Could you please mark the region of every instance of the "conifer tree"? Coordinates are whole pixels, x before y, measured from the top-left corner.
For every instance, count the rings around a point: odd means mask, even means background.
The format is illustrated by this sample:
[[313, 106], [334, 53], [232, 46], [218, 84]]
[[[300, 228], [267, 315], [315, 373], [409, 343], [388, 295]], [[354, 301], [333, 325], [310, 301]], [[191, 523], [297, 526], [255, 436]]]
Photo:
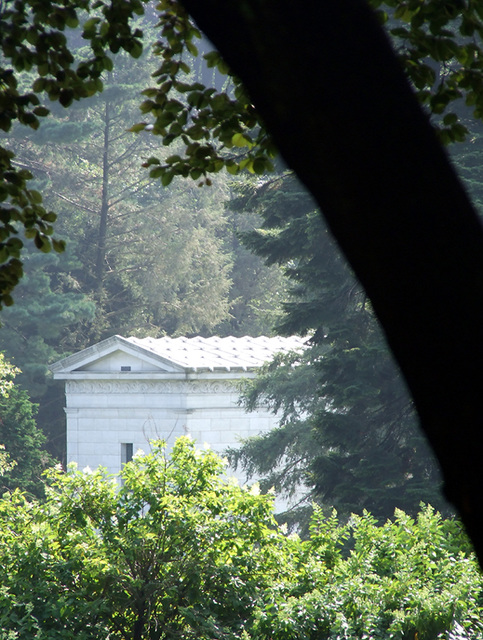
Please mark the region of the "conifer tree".
[[284, 305], [285, 314], [278, 328], [281, 333], [307, 335], [307, 348], [304, 352], [276, 357], [245, 390], [245, 405], [250, 409], [264, 401], [281, 415], [280, 427], [274, 431], [246, 442], [241, 450], [231, 452], [232, 461], [243, 466], [251, 473], [264, 475], [264, 489], [272, 487], [293, 497], [306, 494], [291, 514], [286, 514], [286, 520], [303, 522], [312, 499], [326, 507], [336, 507], [342, 517], [366, 509], [382, 520], [391, 517], [396, 507], [415, 514], [421, 501], [433, 503], [439, 508], [446, 508], [439, 491], [439, 473], [434, 459], [419, 430], [411, 402], [376, 321], [369, 302], [334, 244], [311, 199], [292, 175], [287, 174], [270, 180], [238, 201], [238, 206], [258, 209], [264, 219], [261, 228], [243, 236], [245, 244], [268, 262], [282, 265], [291, 285], [291, 300]]

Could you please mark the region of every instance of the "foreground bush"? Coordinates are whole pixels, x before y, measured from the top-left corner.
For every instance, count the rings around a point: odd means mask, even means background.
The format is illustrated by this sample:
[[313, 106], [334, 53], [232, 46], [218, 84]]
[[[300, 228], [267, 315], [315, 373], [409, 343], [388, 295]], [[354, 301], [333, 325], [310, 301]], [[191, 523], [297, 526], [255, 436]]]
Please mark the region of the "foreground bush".
[[483, 638], [483, 626], [480, 622], [482, 583], [478, 567], [458, 522], [443, 519], [429, 507], [424, 508], [416, 521], [397, 511], [394, 520], [379, 527], [368, 513], [340, 526], [334, 513], [329, 519], [316, 510], [309, 540], [303, 542], [296, 536], [285, 536], [273, 518], [271, 499], [223, 479], [224, 462], [210, 451], [198, 452], [190, 440], [179, 439], [168, 459], [163, 443], [153, 443], [153, 454], [137, 457], [124, 467], [122, 487], [102, 471], [51, 470], [46, 502], [29, 501], [19, 492], [4, 495], [0, 503], [0, 638], [30, 640], [169, 640], [197, 638], [203, 640], [243, 640], [402, 639], [419, 640], [469, 638]]

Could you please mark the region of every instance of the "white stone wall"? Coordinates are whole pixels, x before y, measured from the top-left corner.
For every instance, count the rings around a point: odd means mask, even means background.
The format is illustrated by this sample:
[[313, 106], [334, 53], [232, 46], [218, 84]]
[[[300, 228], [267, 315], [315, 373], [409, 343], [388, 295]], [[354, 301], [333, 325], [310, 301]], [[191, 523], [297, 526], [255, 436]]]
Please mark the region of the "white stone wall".
[[[247, 413], [238, 404], [239, 394], [237, 380], [215, 379], [205, 376], [189, 380], [164, 380], [134, 379], [127, 374], [115, 379], [84, 379], [66, 381], [67, 460], [76, 462], [79, 468], [103, 466], [112, 474], [119, 473], [121, 466], [121, 443], [133, 443], [134, 453], [139, 449], [149, 452], [149, 441], [153, 439], [165, 439], [170, 446], [180, 435], [189, 435], [201, 446], [208, 445], [220, 454], [228, 447], [237, 445], [241, 439], [264, 432], [276, 426], [276, 418], [262, 409], [253, 413]], [[246, 479], [240, 474], [236, 474], [242, 482]]]

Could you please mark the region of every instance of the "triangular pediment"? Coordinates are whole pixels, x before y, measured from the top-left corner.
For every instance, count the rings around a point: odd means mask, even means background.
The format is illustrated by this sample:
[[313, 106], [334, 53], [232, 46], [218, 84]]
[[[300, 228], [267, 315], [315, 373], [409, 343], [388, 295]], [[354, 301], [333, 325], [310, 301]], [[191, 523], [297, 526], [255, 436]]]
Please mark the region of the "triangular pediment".
[[55, 378], [59, 379], [77, 373], [95, 374], [106, 373], [177, 373], [185, 371], [182, 367], [166, 358], [156, 354], [119, 336], [114, 336], [97, 344], [57, 362], [50, 366]]

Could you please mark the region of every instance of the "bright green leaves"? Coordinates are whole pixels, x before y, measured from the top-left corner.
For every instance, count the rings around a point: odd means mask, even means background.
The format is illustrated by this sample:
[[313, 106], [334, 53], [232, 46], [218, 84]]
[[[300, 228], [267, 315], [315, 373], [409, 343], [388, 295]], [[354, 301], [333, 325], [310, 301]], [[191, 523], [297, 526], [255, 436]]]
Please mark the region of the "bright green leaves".
[[[176, 637], [237, 638], [249, 621], [257, 599], [281, 567], [277, 566], [284, 537], [276, 530], [270, 499], [223, 480], [224, 463], [210, 451], [199, 452], [188, 439], [179, 439], [168, 458], [164, 444], [152, 443], [153, 452], [145, 457], [138, 456], [124, 467], [122, 488], [100, 470], [64, 473], [57, 468], [49, 473], [50, 487], [45, 505], [28, 505], [17, 494], [0, 502], [0, 560], [4, 570], [0, 586], [0, 628], [27, 637], [28, 625], [39, 624], [39, 638], [58, 637], [82, 640], [104, 638], [166, 639]], [[26, 614], [12, 620], [9, 616], [13, 602]]]
[[334, 638], [446, 638], [456, 627], [472, 638], [482, 637], [481, 610], [482, 579], [466, 538], [457, 522], [443, 519], [429, 507], [423, 509], [415, 521], [401, 511], [380, 527], [368, 513], [340, 525], [335, 512], [327, 519], [319, 509], [315, 510], [308, 541], [284, 535], [273, 520], [271, 500], [222, 477], [224, 466], [220, 458], [209, 451], [198, 451], [187, 438], [178, 439], [168, 459], [163, 443], [152, 443], [152, 454], [137, 457], [124, 467], [121, 488], [100, 470], [64, 473], [59, 469], [50, 470], [46, 503], [27, 502], [18, 492], [0, 499], [0, 629], [13, 637], [76, 640], [112, 639], [163, 640], [174, 638], [278, 640]]
[[347, 526], [339, 525], [335, 513], [328, 520], [317, 510], [312, 523], [310, 540], [294, 546], [292, 580], [274, 583], [264, 596], [264, 602], [258, 606], [251, 637], [284, 640], [299, 638], [310, 640], [320, 638], [419, 638], [423, 640], [456, 637], [455, 630], [461, 631], [458, 637], [480, 638], [483, 630], [480, 618], [481, 610], [479, 601], [482, 591], [482, 581], [478, 567], [459, 524], [451, 520], [445, 521], [429, 507], [425, 507], [414, 521], [402, 511], [397, 511], [393, 520], [380, 526], [368, 512], [361, 517], [353, 517]]

